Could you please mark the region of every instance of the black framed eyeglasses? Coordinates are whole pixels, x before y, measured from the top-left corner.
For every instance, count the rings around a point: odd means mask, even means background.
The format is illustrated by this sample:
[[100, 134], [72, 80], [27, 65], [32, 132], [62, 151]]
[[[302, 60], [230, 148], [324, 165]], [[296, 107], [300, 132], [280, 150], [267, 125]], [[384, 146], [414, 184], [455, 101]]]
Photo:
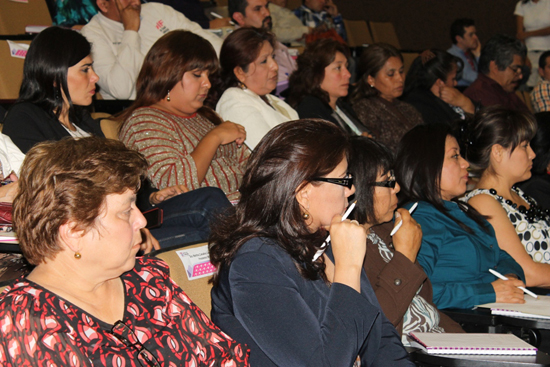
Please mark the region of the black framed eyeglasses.
[[390, 174], [390, 178], [389, 176], [388, 180], [376, 182], [369, 184], [372, 186], [385, 187], [394, 189], [396, 185], [396, 180], [393, 169], [389, 171]]
[[133, 331], [125, 324], [119, 320], [114, 325], [111, 330], [111, 334], [117, 338], [121, 342], [128, 347], [135, 348], [138, 361], [142, 367], [161, 367], [158, 361], [154, 355], [146, 348], [139, 341], [137, 337]]
[[351, 189], [353, 185], [353, 179], [352, 175], [349, 173], [343, 178], [332, 178], [320, 177], [312, 179], [311, 181], [326, 182], [346, 187], [349, 189]]

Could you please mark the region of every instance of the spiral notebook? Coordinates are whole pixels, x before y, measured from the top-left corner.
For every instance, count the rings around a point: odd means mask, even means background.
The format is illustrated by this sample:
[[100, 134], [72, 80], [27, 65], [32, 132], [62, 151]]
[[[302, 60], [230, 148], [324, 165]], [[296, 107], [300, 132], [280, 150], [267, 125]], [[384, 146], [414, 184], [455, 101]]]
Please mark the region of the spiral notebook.
[[411, 346], [422, 349], [429, 354], [475, 354], [498, 355], [536, 355], [538, 349], [512, 334], [496, 334], [454, 333], [432, 333], [412, 332], [408, 335], [411, 340]]
[[522, 317], [546, 319], [550, 319], [550, 296], [545, 296], [539, 295], [538, 300], [530, 297], [525, 297], [525, 304], [497, 303], [492, 303], [479, 305], [476, 307], [490, 308], [493, 315], [499, 315], [515, 317]]

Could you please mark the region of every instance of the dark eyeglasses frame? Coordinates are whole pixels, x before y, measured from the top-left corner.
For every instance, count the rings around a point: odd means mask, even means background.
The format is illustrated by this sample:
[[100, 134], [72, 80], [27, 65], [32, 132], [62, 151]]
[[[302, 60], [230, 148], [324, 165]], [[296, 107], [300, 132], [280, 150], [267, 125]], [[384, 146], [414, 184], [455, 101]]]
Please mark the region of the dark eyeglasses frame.
[[340, 178], [331, 178], [321, 177], [312, 179], [311, 181], [326, 182], [337, 185], [346, 187], [349, 189], [351, 189], [353, 185], [353, 177], [349, 173], [346, 175], [350, 177]]
[[373, 186], [383, 187], [390, 188], [395, 188], [396, 184], [396, 180], [393, 169], [389, 171], [390, 175], [389, 179], [384, 181], [374, 182], [369, 185]]
[[[132, 347], [136, 349], [137, 354], [137, 358], [140, 363], [141, 367], [161, 367], [158, 361], [154, 355], [146, 348], [139, 341], [133, 330], [132, 330], [123, 322], [119, 320], [113, 326], [111, 330], [111, 334], [115, 337], [121, 342], [128, 347]], [[137, 342], [133, 343], [127, 338], [124, 335], [125, 332], [133, 337]]]

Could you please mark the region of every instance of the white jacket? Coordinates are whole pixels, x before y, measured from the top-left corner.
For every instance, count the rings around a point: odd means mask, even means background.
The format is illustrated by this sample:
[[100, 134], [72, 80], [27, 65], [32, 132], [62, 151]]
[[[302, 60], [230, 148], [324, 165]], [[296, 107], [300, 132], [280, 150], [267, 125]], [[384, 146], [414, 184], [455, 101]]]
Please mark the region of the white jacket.
[[273, 107], [271, 107], [256, 94], [248, 89], [242, 89], [235, 87], [226, 90], [218, 102], [216, 107], [216, 111], [222, 118], [244, 126], [247, 134], [245, 142], [248, 147], [253, 150], [267, 132], [277, 125], [287, 121], [295, 120], [299, 119], [297, 112], [284, 101], [270, 94], [265, 96]]
[[145, 56], [154, 43], [162, 36], [171, 30], [182, 29], [190, 31], [206, 39], [212, 44], [218, 56], [222, 45], [222, 39], [210, 32], [202, 29], [199, 24], [191, 21], [182, 14], [170, 7], [159, 3], [148, 3], [141, 6], [141, 22], [139, 31], [125, 31], [121, 22], [114, 21], [99, 13], [93, 17], [87, 25], [82, 28], [82, 33], [92, 45], [92, 55], [94, 62], [94, 69], [100, 78], [98, 83], [101, 88], [100, 92], [104, 99], [136, 99], [135, 84]]

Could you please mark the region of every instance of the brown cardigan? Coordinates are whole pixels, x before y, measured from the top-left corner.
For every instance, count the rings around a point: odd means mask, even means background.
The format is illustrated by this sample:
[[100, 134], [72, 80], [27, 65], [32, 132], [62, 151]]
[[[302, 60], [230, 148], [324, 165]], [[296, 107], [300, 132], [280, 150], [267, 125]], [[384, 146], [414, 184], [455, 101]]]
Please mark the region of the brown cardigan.
[[[380, 255], [378, 246], [367, 240], [367, 248], [365, 260], [363, 266], [374, 290], [378, 300], [385, 315], [401, 335], [403, 327], [403, 317], [419, 287], [424, 284], [419, 294], [428, 302], [435, 307], [432, 300], [433, 296], [432, 285], [425, 272], [417, 262], [413, 263], [400, 252], [395, 252], [391, 261], [386, 263]], [[371, 228], [393, 251], [393, 247], [388, 245], [392, 243], [389, 233], [393, 227], [393, 222], [389, 222]], [[464, 332], [460, 325], [440, 311], [440, 326], [447, 332]]]

